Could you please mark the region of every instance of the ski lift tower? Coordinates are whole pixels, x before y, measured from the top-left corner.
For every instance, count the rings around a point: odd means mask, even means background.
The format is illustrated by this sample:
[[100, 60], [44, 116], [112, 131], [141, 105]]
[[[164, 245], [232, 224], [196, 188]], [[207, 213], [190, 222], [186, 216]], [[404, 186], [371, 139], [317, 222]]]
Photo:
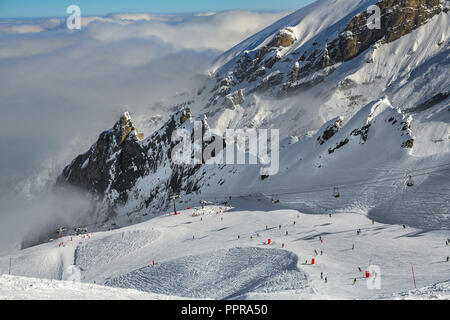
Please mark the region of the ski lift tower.
[[407, 187], [413, 187], [415, 184], [413, 179], [412, 176], [409, 176], [409, 177], [406, 183]]
[[173, 194], [168, 197], [170, 198], [168, 199], [173, 200], [174, 210], [174, 214], [177, 215], [176, 206], [176, 199], [178, 199], [181, 197], [177, 194]]
[[338, 187], [334, 187], [333, 195], [334, 199], [335, 197], [336, 199], [341, 197], [341, 195]]

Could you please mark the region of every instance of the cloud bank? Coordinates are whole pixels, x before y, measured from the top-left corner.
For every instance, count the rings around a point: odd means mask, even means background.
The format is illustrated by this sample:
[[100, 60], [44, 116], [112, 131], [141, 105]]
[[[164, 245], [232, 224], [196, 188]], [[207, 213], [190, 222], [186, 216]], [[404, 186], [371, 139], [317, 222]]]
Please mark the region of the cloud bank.
[[[244, 11], [231, 11], [218, 13], [210, 12], [185, 15], [115, 14], [104, 17], [87, 17], [82, 19], [82, 30], [70, 31], [65, 28], [65, 19], [0, 19], [0, 149], [0, 233], [9, 226], [13, 215], [23, 217], [24, 208], [13, 205], [13, 199], [28, 198], [35, 202], [49, 197], [43, 197], [41, 193], [61, 171], [64, 166], [78, 154], [87, 150], [101, 131], [110, 128], [123, 111], [130, 111], [146, 134], [164, 121], [173, 106], [187, 99], [187, 94], [200, 87], [205, 78], [205, 71], [219, 54], [287, 14], [287, 12], [259, 13]], [[54, 216], [45, 199], [46, 204], [41, 203], [39, 216]]]

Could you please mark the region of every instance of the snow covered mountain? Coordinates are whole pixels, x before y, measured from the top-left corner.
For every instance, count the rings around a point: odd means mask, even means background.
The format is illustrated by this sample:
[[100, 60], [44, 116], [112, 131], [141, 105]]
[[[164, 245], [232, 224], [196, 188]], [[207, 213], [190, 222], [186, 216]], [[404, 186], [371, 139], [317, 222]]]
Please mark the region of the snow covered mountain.
[[[124, 115], [111, 130], [104, 132], [90, 150], [73, 161], [59, 178], [59, 186], [68, 183], [90, 192], [99, 203], [95, 209], [95, 221], [105, 221], [116, 216], [131, 216], [137, 212], [164, 212], [170, 206], [169, 195], [180, 192], [184, 199], [213, 200], [252, 194], [283, 197], [283, 201], [293, 207], [315, 213], [342, 210], [351, 210], [367, 214], [381, 221], [404, 223], [432, 228], [448, 228], [450, 218], [448, 192], [450, 139], [449, 118], [450, 85], [448, 79], [450, 47], [449, 1], [431, 0], [410, 1], [338, 0], [319, 0], [279, 21], [233, 48], [217, 59], [210, 78], [194, 97], [189, 98], [189, 108], [183, 107], [155, 134], [142, 140], [128, 115]], [[192, 131], [196, 118], [202, 122], [203, 129], [252, 128], [280, 128], [283, 139], [280, 160], [280, 173], [265, 180], [261, 179], [260, 166], [208, 165], [177, 166], [169, 158], [175, 144], [170, 140], [173, 131], [181, 127]], [[370, 28], [373, 5], [379, 6], [381, 12], [380, 29]], [[408, 176], [417, 176], [415, 187], [405, 187]], [[338, 200], [331, 196], [338, 188], [347, 189]], [[422, 194], [433, 205], [423, 206]], [[421, 208], [411, 216], [410, 208]]]
[[[84, 225], [90, 234], [68, 236], [0, 258], [0, 273], [7, 273], [8, 262], [13, 260], [12, 273], [15, 277], [0, 277], [0, 283], [6, 287], [0, 297], [26, 297], [29, 292], [19, 292], [13, 287], [34, 285], [45, 294], [56, 286], [74, 298], [79, 298], [79, 289], [71, 284], [22, 277], [65, 280], [67, 267], [77, 266], [84, 288], [91, 286], [93, 296], [112, 297], [123, 294], [131, 298], [155, 299], [176, 297], [230, 299], [281, 299], [378, 298], [383, 299], [448, 298], [448, 231], [450, 227], [450, 0], [320, 0], [284, 18], [231, 49], [217, 59], [203, 87], [191, 94], [162, 127], [146, 138], [127, 112], [110, 129], [103, 132], [89, 150], [75, 158], [62, 172], [55, 187], [59, 190], [76, 188], [89, 195], [93, 205], [90, 213], [66, 225], [68, 229]], [[175, 163], [172, 155], [178, 143], [171, 136], [178, 128], [194, 135], [194, 150], [222, 144], [225, 156], [229, 147], [250, 158], [249, 152], [213, 135], [213, 130], [240, 129], [280, 129], [279, 169], [276, 175], [265, 175], [265, 164], [208, 164], [206, 158], [192, 165]], [[383, 290], [368, 290], [361, 270], [371, 264], [381, 266]], [[381, 11], [380, 29], [371, 29], [369, 22], [375, 10], [373, 4]], [[37, 238], [30, 237], [22, 246], [43, 242], [51, 235], [41, 232]], [[419, 289], [413, 290], [410, 273], [414, 264]], [[181, 196], [175, 202], [169, 197], [175, 193]], [[172, 204], [177, 206], [178, 215], [173, 214]]]
[[[282, 299], [448, 299], [450, 295], [448, 283], [449, 265], [445, 260], [449, 250], [445, 243], [449, 231], [429, 231], [373, 222], [365, 216], [348, 213], [337, 214], [332, 216], [304, 214], [266, 200], [234, 198], [230, 202], [230, 206], [197, 206], [187, 210], [180, 210], [178, 215], [166, 214], [155, 218], [139, 216], [134, 225], [115, 230], [68, 236], [0, 258], [0, 274], [9, 274], [8, 265], [11, 260], [11, 276], [0, 276], [0, 299], [172, 299], [176, 297], [208, 299], [255, 299], [259, 300]], [[381, 288], [368, 288], [365, 273], [370, 264], [380, 267], [378, 277], [381, 281]], [[414, 284], [411, 273], [411, 263], [413, 263], [418, 289], [414, 290]], [[354, 277], [358, 281], [352, 286]], [[362, 232], [358, 236], [358, 227]]]
[[[223, 128], [230, 126], [247, 127], [262, 126], [283, 127], [285, 135], [294, 134], [304, 135], [310, 130], [317, 130], [323, 122], [340, 115], [349, 117], [366, 104], [387, 94], [393, 103], [404, 109], [413, 108], [428, 101], [438, 95], [448, 97], [448, 84], [444, 69], [432, 72], [436, 75], [433, 85], [420, 86], [412, 75], [431, 71], [431, 64], [445, 69], [437, 55], [448, 55], [448, 10], [443, 1], [335, 1], [323, 0], [315, 3], [294, 13], [257, 34], [226, 53], [217, 60], [212, 77], [194, 104], [200, 112], [206, 112], [212, 127]], [[381, 8], [381, 29], [369, 30], [367, 8], [375, 4]], [[283, 126], [279, 125], [285, 118], [296, 119]], [[312, 113], [311, 104], [317, 106]]]

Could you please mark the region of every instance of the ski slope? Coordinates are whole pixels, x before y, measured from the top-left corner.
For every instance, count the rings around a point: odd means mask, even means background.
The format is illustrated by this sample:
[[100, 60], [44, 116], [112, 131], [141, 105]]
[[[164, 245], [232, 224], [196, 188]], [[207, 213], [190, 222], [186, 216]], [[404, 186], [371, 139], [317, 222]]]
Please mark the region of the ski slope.
[[[198, 208], [185, 209], [178, 215], [168, 214], [145, 221], [139, 224], [110, 231], [96, 232], [83, 236], [67, 236], [49, 243], [19, 251], [12, 255], [12, 276], [56, 280], [63, 280], [67, 269], [74, 264], [81, 272], [82, 290], [90, 294], [83, 298], [103, 299], [114, 298], [123, 290], [130, 290], [123, 298], [150, 299], [172, 296], [200, 299], [423, 299], [449, 297], [450, 262], [445, 261], [450, 252], [445, 242], [450, 236], [448, 231], [427, 231], [399, 225], [389, 225], [373, 222], [364, 215], [349, 213], [326, 215], [311, 215], [283, 207], [283, 203], [274, 204], [264, 198], [235, 198], [230, 201], [230, 207], [208, 206], [204, 209]], [[67, 299], [77, 299], [81, 296], [65, 283], [3, 276], [1, 280], [0, 299], [16, 299], [33, 296], [55, 287], [62, 292], [67, 291]], [[369, 265], [379, 266], [381, 271], [381, 290], [369, 290], [363, 274]], [[8, 274], [9, 256], [0, 258], [0, 274]], [[416, 283], [418, 290], [414, 291], [411, 264], [414, 268]], [[327, 284], [321, 278], [321, 272], [328, 280]], [[311, 258], [315, 258], [315, 264], [311, 265]], [[27, 288], [30, 282], [34, 288]], [[93, 286], [94, 282], [102, 287]], [[353, 285], [354, 277], [358, 281]]]
[[175, 298], [160, 295], [147, 293], [135, 290], [111, 288], [98, 285], [72, 282], [68, 281], [42, 279], [3, 275], [0, 278], [0, 300], [119, 300], [166, 300]]

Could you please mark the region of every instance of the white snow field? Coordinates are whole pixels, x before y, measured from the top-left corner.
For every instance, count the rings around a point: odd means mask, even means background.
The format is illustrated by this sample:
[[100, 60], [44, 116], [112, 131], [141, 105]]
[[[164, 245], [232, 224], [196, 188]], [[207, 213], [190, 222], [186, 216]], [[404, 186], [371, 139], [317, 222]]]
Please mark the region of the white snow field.
[[[85, 236], [68, 236], [49, 243], [19, 251], [14, 254], [0, 258], [0, 274], [8, 274], [10, 257], [13, 277], [3, 275], [0, 279], [0, 299], [59, 299], [63, 296], [68, 299], [164, 299], [170, 296], [207, 299], [438, 299], [449, 299], [450, 262], [446, 262], [450, 249], [445, 243], [450, 234], [447, 230], [427, 231], [399, 225], [389, 225], [373, 222], [364, 215], [349, 213], [326, 215], [303, 214], [296, 210], [284, 208], [282, 203], [274, 204], [266, 199], [235, 199], [230, 200], [230, 207], [209, 206], [180, 211], [179, 215], [168, 214], [131, 226], [111, 231], [93, 233]], [[370, 264], [380, 267], [381, 289], [369, 290], [363, 275]], [[49, 281], [67, 279], [67, 270], [74, 264], [80, 271], [82, 286], [64, 281]], [[417, 291], [411, 274], [413, 265]], [[327, 283], [321, 279], [321, 273], [328, 279]], [[315, 258], [315, 265], [311, 264], [311, 258]], [[358, 281], [353, 285], [354, 277]]]
[[119, 299], [124, 300], [166, 300], [174, 298], [156, 294], [151, 294], [140, 291], [129, 289], [125, 289], [111, 288], [93, 284], [80, 283], [68, 281], [53, 280], [3, 275], [0, 278], [0, 299], [5, 300], [115, 300]]

